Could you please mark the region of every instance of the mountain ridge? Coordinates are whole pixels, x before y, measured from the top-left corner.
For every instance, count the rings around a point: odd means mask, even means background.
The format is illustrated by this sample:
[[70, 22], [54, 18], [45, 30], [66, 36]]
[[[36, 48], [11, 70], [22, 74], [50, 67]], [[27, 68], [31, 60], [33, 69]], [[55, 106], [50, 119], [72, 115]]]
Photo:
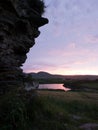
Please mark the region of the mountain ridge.
[[31, 72], [30, 75], [31, 73], [32, 77], [37, 78], [60, 78], [69, 80], [72, 79], [78, 79], [82, 80], [83, 79], [94, 80], [98, 79], [98, 75], [68, 75], [56, 74], [52, 74], [44, 71], [40, 71], [37, 73]]

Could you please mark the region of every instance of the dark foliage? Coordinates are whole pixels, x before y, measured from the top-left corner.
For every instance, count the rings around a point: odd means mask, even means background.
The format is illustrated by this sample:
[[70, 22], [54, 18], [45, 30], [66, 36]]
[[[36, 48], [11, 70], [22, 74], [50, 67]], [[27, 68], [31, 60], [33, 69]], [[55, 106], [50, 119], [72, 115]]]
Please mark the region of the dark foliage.
[[45, 6], [43, 1], [41, 0], [28, 0], [28, 3], [31, 8], [35, 10], [40, 14], [42, 15], [44, 12]]

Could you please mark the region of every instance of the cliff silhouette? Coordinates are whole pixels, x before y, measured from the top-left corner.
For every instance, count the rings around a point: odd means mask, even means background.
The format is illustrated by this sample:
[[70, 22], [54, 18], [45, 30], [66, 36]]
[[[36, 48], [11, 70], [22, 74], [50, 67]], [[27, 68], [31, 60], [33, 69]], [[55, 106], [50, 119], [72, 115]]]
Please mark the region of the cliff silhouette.
[[21, 68], [21, 67], [26, 60], [27, 58], [27, 53], [28, 53], [30, 49], [35, 43], [35, 38], [37, 38], [40, 34], [40, 32], [38, 28], [48, 23], [48, 19], [41, 16], [44, 12], [45, 8], [44, 2], [40, 0], [0, 0], [0, 94], [3, 94], [12, 89], [16, 87], [14, 86], [23, 86], [24, 74]]

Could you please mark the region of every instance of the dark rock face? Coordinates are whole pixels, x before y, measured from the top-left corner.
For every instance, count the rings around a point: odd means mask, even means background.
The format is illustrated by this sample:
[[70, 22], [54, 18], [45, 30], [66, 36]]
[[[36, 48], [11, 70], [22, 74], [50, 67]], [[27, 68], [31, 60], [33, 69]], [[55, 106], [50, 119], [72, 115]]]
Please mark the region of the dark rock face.
[[45, 18], [41, 17], [41, 16], [44, 11], [44, 3], [40, 0], [0, 0], [0, 93], [4, 93], [10, 89], [21, 84], [23, 84], [23, 76], [22, 69], [20, 68], [25, 61], [27, 57], [26, 55], [29, 51], [30, 48], [35, 44], [35, 40], [34, 39], [39, 36], [40, 33], [38, 29], [41, 26], [48, 23], [48, 20]]

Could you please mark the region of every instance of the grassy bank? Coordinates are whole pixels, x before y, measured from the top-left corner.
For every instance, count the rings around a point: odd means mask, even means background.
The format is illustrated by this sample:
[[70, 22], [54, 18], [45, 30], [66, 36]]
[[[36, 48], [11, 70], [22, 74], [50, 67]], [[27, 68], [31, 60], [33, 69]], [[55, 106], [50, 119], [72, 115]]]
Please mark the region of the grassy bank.
[[[55, 91], [43, 90], [45, 91], [39, 90], [37, 90], [36, 94], [35, 92], [27, 93], [23, 92], [23, 95], [19, 96], [19, 94], [8, 94], [0, 99], [0, 120], [1, 118], [0, 130], [28, 130], [54, 130], [52, 129], [59, 130], [86, 130], [81, 126], [87, 123], [97, 123], [98, 125], [98, 94], [97, 92], [91, 93], [93, 92], [69, 92]], [[94, 126], [94, 130], [98, 130], [98, 126], [96, 129]]]
[[84, 124], [89, 122], [98, 123], [98, 109], [97, 111], [98, 105], [98, 95], [97, 93], [93, 93], [77, 92], [51, 92], [47, 91], [43, 92], [44, 91], [39, 91], [39, 96], [44, 105], [45, 110], [49, 112], [48, 113], [49, 115], [47, 116], [48, 118], [50, 114], [51, 116], [52, 117], [51, 122], [55, 120], [56, 124], [59, 124], [61, 128], [58, 128], [57, 126], [57, 130], [62, 129], [75, 130], [79, 130], [79, 127]]
[[98, 80], [82, 80], [78, 81], [80, 80], [74, 80], [76, 81], [73, 80], [71, 81], [65, 81], [64, 84], [65, 88], [67, 86], [73, 90], [74, 91], [81, 91], [94, 92], [98, 92]]

